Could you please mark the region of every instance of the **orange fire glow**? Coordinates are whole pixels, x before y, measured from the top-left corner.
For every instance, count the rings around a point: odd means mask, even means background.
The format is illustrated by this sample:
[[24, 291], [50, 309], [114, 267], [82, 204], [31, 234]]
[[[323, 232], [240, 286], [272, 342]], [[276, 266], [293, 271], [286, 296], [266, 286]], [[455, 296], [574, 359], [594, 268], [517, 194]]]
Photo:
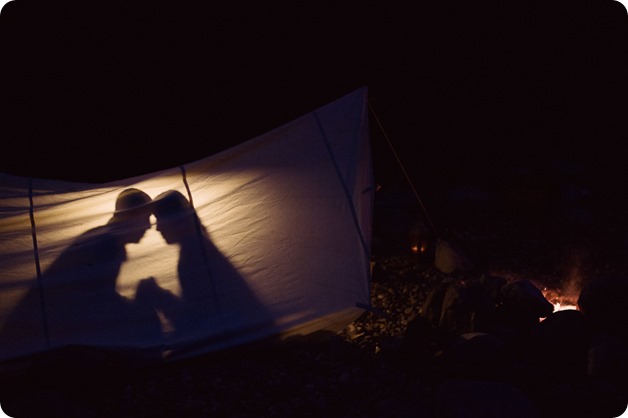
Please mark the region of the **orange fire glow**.
[[577, 302], [577, 297], [570, 295], [563, 295], [559, 290], [555, 290], [544, 288], [542, 292], [545, 297], [548, 301], [554, 305], [554, 312], [565, 310], [578, 310]]
[[542, 293], [548, 301], [554, 305], [554, 312], [565, 310], [580, 310], [577, 303], [582, 287], [582, 279], [578, 262], [576, 260], [568, 275], [563, 282], [562, 286], [558, 289], [549, 289], [546, 287], [543, 288]]
[[577, 305], [567, 302], [562, 302], [564, 303], [559, 302], [555, 302], [553, 303], [554, 307], [554, 311], [569, 310], [578, 310], [578, 309]]

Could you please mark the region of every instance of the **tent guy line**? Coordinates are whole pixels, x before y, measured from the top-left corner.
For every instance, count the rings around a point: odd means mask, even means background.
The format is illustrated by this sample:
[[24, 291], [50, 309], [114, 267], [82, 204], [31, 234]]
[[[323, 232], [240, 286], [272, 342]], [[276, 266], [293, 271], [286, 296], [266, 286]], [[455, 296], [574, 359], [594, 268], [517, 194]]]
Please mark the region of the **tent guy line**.
[[394, 157], [399, 167], [402, 171], [413, 193], [424, 213], [426, 218], [430, 225], [438, 241], [441, 239], [439, 233], [430, 216], [414, 184], [403, 164], [396, 150], [378, 117], [375, 111], [369, 101], [368, 105], [371, 112]]

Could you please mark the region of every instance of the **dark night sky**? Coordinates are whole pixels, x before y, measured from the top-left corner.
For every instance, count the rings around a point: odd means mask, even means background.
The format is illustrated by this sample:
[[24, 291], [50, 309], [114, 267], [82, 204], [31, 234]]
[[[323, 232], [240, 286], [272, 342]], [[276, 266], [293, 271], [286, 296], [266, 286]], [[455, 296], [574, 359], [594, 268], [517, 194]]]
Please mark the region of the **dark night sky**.
[[[489, 2], [423, 2], [401, 6], [388, 2], [255, 2], [245, 5], [234, 2], [139, 1], [129, 2], [45, 1], [12, 0], [3, 8], [0, 18], [2, 61], [2, 143], [0, 171], [27, 176], [101, 182], [150, 172], [199, 159], [265, 132], [365, 85], [369, 88], [370, 102], [417, 186], [427, 192], [469, 184], [507, 188], [525, 172], [538, 182], [551, 182], [557, 166], [573, 168], [619, 206], [623, 203], [626, 163], [622, 143], [628, 139], [628, 17], [624, 6], [612, 0]], [[402, 178], [376, 125], [372, 132], [376, 180], [384, 184]]]

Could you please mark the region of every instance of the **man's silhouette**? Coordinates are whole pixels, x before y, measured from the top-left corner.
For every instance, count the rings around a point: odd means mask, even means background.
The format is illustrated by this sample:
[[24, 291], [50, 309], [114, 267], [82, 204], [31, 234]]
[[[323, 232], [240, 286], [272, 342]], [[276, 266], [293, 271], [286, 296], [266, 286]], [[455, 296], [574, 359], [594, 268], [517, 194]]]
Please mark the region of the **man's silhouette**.
[[3, 351], [17, 351], [26, 347], [37, 347], [37, 351], [43, 349], [76, 344], [111, 348], [133, 346], [139, 343], [154, 343], [160, 337], [161, 325], [153, 309], [144, 309], [134, 302], [124, 298], [116, 292], [116, 283], [122, 264], [127, 259], [126, 244], [138, 243], [150, 227], [151, 199], [147, 194], [132, 187], [121, 192], [117, 198], [113, 215], [106, 224], [89, 230], [77, 237], [73, 242], [42, 274], [40, 287], [33, 287], [10, 316], [0, 336]]

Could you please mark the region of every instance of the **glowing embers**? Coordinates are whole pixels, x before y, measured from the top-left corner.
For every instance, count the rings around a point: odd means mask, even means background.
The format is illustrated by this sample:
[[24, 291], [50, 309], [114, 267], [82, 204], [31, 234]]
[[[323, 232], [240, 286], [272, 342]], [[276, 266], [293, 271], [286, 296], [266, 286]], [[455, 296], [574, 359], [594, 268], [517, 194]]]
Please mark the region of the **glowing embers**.
[[560, 290], [556, 290], [544, 288], [543, 293], [545, 297], [548, 301], [554, 305], [554, 312], [564, 310], [579, 310], [577, 303], [577, 296], [569, 294], [565, 294]]
[[578, 301], [582, 288], [582, 284], [583, 280], [580, 271], [579, 266], [576, 264], [569, 273], [568, 277], [564, 280], [562, 285], [558, 288], [553, 288], [543, 287], [542, 293], [548, 301], [554, 305], [554, 312], [565, 310], [579, 310]]

